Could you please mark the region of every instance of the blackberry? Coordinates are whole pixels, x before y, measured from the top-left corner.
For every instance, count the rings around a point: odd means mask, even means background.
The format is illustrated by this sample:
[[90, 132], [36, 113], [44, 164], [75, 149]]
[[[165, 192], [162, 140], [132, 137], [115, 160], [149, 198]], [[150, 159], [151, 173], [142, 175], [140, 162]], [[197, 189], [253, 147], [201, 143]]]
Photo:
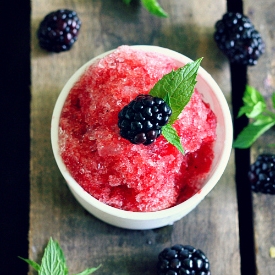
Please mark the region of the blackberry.
[[120, 129], [120, 135], [134, 144], [141, 144], [148, 145], [152, 143], [159, 137], [161, 133], [161, 129], [168, 121], [172, 113], [171, 108], [167, 105], [163, 99], [149, 95], [139, 95], [119, 112], [118, 119], [119, 117], [118, 126]]
[[196, 249], [192, 246], [188, 245], [182, 245], [178, 244], [169, 248], [165, 248], [158, 256], [157, 273], [159, 275], [210, 275], [210, 264], [208, 259], [204, 253], [200, 250]]
[[274, 195], [275, 193], [275, 155], [269, 154], [262, 154], [257, 157], [257, 158], [255, 162], [250, 166], [250, 169], [248, 173], [248, 178], [251, 184], [251, 187], [252, 191], [266, 194], [270, 194]]
[[40, 47], [50, 52], [55, 52], [57, 53], [70, 50], [73, 45], [77, 39], [79, 31], [81, 26], [81, 22], [76, 12], [71, 10], [63, 9], [54, 11], [46, 15], [40, 24], [39, 29], [38, 27], [37, 35], [39, 42]]
[[214, 38], [219, 48], [228, 58], [231, 63], [237, 63], [245, 65], [256, 65], [258, 59], [263, 53], [265, 49], [265, 45], [258, 31], [256, 30], [248, 17], [240, 13], [227, 12], [222, 18], [222, 19], [216, 22], [215, 29]]

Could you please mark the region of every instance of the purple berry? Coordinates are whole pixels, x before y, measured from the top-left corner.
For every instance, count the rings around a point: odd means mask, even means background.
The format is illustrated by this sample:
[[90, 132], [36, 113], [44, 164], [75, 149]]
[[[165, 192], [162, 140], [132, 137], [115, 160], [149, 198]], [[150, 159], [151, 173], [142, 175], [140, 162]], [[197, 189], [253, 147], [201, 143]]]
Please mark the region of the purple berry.
[[201, 250], [197, 249], [192, 246], [188, 245], [182, 245], [178, 244], [169, 248], [165, 248], [158, 256], [157, 273], [159, 275], [167, 275], [171, 274], [176, 275], [210, 275], [210, 266], [209, 261], [205, 254]]
[[265, 45], [258, 31], [256, 30], [248, 17], [242, 14], [238, 13], [229, 12], [223, 15], [221, 20], [217, 21], [215, 27], [216, 30], [214, 34], [214, 38], [220, 50], [228, 57], [229, 61], [233, 63], [237, 63], [245, 65], [256, 65], [258, 59], [263, 53], [265, 49]]
[[171, 108], [166, 104], [164, 100], [150, 95], [139, 95], [132, 101], [121, 110], [118, 117], [119, 118], [118, 125], [120, 129], [120, 135], [134, 144], [139, 144], [148, 145], [152, 143], [159, 137], [161, 133], [161, 129], [168, 121], [172, 113]]
[[39, 42], [40, 47], [50, 52], [55, 52], [57, 53], [70, 50], [73, 45], [76, 41], [78, 37], [79, 31], [81, 26], [81, 22], [77, 15], [75, 11], [64, 9], [52, 12], [45, 16], [40, 25], [38, 29], [37, 35]]
[[275, 155], [269, 154], [262, 154], [257, 157], [257, 158], [255, 162], [250, 166], [250, 169], [248, 173], [248, 178], [251, 184], [251, 187], [252, 191], [266, 194], [270, 194], [275, 195]]

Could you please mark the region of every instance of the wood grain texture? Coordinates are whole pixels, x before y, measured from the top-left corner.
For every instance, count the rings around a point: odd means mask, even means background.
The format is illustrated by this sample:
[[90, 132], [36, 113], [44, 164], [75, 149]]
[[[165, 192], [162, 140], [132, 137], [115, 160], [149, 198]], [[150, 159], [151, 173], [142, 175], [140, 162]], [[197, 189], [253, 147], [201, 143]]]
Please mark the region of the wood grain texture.
[[[77, 273], [88, 267], [96, 266], [102, 262], [103, 266], [97, 273], [102, 275], [129, 274], [156, 274], [155, 266], [158, 253], [165, 247], [177, 243], [190, 244], [205, 251], [211, 262], [212, 274], [240, 275], [240, 264], [238, 230], [238, 217], [235, 188], [233, 152], [224, 175], [216, 187], [194, 211], [173, 225], [154, 230], [134, 231], [116, 228], [100, 221], [89, 214], [78, 204], [69, 191], [54, 161], [50, 141], [50, 121], [55, 102], [62, 88], [70, 76], [83, 64], [98, 54], [124, 44], [132, 45], [137, 44], [156, 45], [169, 48], [182, 53], [193, 59], [204, 56], [203, 67], [211, 74], [221, 87], [230, 103], [230, 82], [229, 67], [226, 59], [219, 51], [213, 41], [214, 24], [226, 10], [225, 1], [198, 0], [190, 1], [167, 0], [158, 1], [171, 17], [166, 19], [158, 18], [151, 15], [139, 4], [127, 7], [119, 0], [32, 0], [32, 85], [31, 122], [31, 200], [29, 244], [29, 258], [40, 262], [43, 250], [51, 236], [59, 242], [65, 253], [70, 273]], [[67, 8], [76, 10], [83, 23], [78, 40], [71, 51], [58, 54], [50, 54], [40, 50], [35, 33], [39, 23], [47, 13], [60, 8]], [[37, 274], [31, 268], [28, 275]]]
[[[258, 89], [266, 99], [271, 106], [271, 93], [275, 91], [275, 72], [274, 68], [275, 60], [274, 50], [275, 36], [275, 32], [274, 28], [275, 24], [275, 16], [273, 12], [275, 5], [274, 1], [270, 0], [261, 0], [256, 3], [250, 0], [245, 0], [245, 13], [249, 16], [255, 27], [261, 34], [266, 44], [266, 50], [256, 66], [249, 68], [248, 73], [249, 84]], [[260, 275], [271, 275], [275, 274], [275, 259], [271, 258], [269, 253], [270, 247], [275, 245], [275, 211], [275, 197], [270, 195], [257, 194], [253, 194], [254, 221], [257, 274]], [[275, 129], [274, 128], [270, 130], [255, 143], [253, 145], [251, 149], [251, 162], [254, 162], [258, 155], [262, 153], [275, 153], [275, 147], [268, 146], [273, 143], [274, 144]]]

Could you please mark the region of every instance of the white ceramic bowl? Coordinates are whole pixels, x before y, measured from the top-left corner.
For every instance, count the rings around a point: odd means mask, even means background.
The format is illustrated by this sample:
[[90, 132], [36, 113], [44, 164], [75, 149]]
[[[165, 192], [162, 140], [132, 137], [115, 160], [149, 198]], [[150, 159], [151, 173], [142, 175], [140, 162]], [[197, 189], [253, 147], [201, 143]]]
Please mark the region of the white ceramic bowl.
[[[72, 177], [66, 168], [59, 153], [58, 138], [60, 114], [65, 100], [71, 88], [83, 73], [88, 66], [96, 60], [103, 57], [113, 51], [109, 51], [94, 58], [81, 67], [68, 81], [61, 92], [58, 98], [53, 112], [51, 130], [51, 139], [54, 156], [58, 166], [72, 193], [80, 204], [90, 213], [101, 220], [112, 225], [123, 228], [140, 230], [157, 228], [172, 224], [186, 215], [198, 205], [217, 183], [222, 175], [228, 162], [232, 146], [232, 123], [231, 116], [227, 102], [221, 90], [213, 79], [203, 68], [199, 68], [196, 87], [203, 96], [205, 102], [209, 103], [217, 118], [217, 138], [214, 149], [214, 158], [211, 170], [206, 180], [203, 188], [196, 194], [186, 201], [169, 209], [153, 212], [133, 212], [121, 210], [107, 205], [99, 201], [86, 192]], [[132, 46], [141, 50], [158, 52], [174, 58], [180, 67], [192, 60], [174, 51], [168, 49], [155, 46]]]

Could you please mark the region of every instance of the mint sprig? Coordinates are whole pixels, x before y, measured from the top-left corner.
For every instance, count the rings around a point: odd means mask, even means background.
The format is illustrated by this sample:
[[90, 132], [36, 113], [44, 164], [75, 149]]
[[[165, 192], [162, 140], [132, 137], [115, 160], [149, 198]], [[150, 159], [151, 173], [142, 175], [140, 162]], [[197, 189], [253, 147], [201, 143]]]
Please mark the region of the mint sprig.
[[178, 117], [190, 100], [193, 94], [195, 86], [197, 82], [196, 78], [198, 73], [199, 66], [203, 58], [200, 58], [195, 61], [189, 63], [184, 66], [165, 75], [157, 82], [151, 90], [149, 94], [155, 97], [162, 98], [170, 107], [172, 111], [172, 114], [169, 120], [168, 124], [162, 127], [162, 134], [167, 140], [167, 141], [175, 146], [180, 150], [180, 152], [184, 153], [184, 149], [180, 141], [180, 139], [176, 131], [171, 125], [178, 119]]
[[162, 134], [166, 139], [167, 141], [173, 145], [183, 154], [184, 154], [184, 149], [181, 143], [180, 138], [177, 133], [175, 129], [173, 128], [171, 124], [167, 124], [162, 127]]
[[[64, 254], [61, 248], [58, 243], [51, 238], [50, 239], [44, 251], [44, 254], [42, 258], [41, 265], [29, 259], [26, 259], [19, 256], [19, 258], [23, 260], [33, 267], [37, 272], [38, 270], [38, 275], [68, 275], [68, 270]], [[75, 275], [87, 275], [91, 274], [100, 268], [100, 266], [93, 268], [89, 268]]]
[[[157, 0], [141, 0], [141, 2], [146, 10], [152, 14], [157, 16], [160, 17], [168, 17], [168, 15], [163, 9], [160, 5]], [[125, 4], [129, 5], [132, 1], [133, 0], [122, 0]]]
[[[268, 109], [266, 102], [264, 98], [259, 91], [257, 91], [254, 87], [247, 85], [244, 94], [243, 101], [244, 105], [239, 109], [238, 117], [245, 115], [250, 119], [249, 123], [238, 135], [236, 139], [233, 143], [234, 148], [244, 149], [248, 148], [263, 134], [275, 125], [275, 110], [273, 112]], [[274, 109], [275, 109], [275, 92], [272, 95], [272, 105]]]
[[169, 73], [163, 76], [154, 86], [151, 90], [149, 94], [155, 97], [163, 98], [168, 105], [169, 105], [172, 110], [172, 114], [169, 121], [170, 124], [173, 124], [189, 101], [194, 91], [194, 88], [197, 82], [196, 79], [198, 71], [202, 58], [196, 59], [196, 61], [189, 63], [175, 71], [173, 70]]

